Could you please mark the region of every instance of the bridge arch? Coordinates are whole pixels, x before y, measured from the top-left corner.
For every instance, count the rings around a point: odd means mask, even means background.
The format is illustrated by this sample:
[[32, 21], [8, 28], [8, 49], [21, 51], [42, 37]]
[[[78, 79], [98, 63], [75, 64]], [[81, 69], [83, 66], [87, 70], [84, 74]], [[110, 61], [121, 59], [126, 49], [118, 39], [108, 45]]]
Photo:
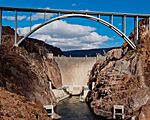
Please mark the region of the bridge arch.
[[136, 49], [136, 45], [121, 31], [116, 27], [108, 22], [104, 20], [91, 15], [79, 14], [69, 14], [65, 15], [59, 16], [55, 18], [53, 18], [49, 20], [44, 23], [43, 23], [36, 27], [24, 36], [21, 40], [17, 42], [15, 46], [20, 46], [18, 45], [33, 33], [42, 27], [48, 24], [61, 19], [75, 17], [80, 17], [90, 19], [98, 22], [108, 27], [114, 31], [124, 39], [133, 49]]

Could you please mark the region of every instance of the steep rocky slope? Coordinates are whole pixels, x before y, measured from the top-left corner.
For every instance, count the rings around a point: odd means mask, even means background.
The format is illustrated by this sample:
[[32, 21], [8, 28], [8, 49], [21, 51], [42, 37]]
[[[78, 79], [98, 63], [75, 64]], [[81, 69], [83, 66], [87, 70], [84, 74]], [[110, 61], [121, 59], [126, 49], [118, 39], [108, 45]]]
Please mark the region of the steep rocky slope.
[[[55, 55], [61, 55], [61, 50], [52, 46], [46, 44], [41, 41], [33, 39], [28, 39], [20, 45], [22, 46], [17, 48], [13, 47], [14, 35], [14, 30], [9, 27], [3, 27], [3, 35], [2, 37], [3, 43], [0, 47], [0, 87], [2, 87], [9, 91], [18, 95], [24, 96], [28, 101], [33, 101], [36, 103], [43, 105], [53, 104], [56, 105], [56, 99], [53, 93], [49, 88], [49, 81], [53, 82], [52, 83], [52, 87], [57, 88], [61, 86], [62, 84], [60, 71], [56, 62], [52, 59], [47, 57], [47, 53], [52, 53]], [[0, 94], [1, 99], [0, 100], [1, 102], [4, 94]], [[21, 96], [15, 98], [15, 99], [19, 99], [19, 102], [23, 100], [19, 98]], [[31, 104], [26, 105], [26, 101], [24, 102], [23, 102], [24, 106], [27, 106]], [[8, 92], [1, 91], [3, 92], [7, 94]], [[42, 109], [42, 106], [38, 108]], [[8, 105], [12, 105], [11, 103]], [[11, 106], [9, 107], [13, 107], [15, 106]], [[32, 116], [32, 113], [31, 115], [28, 116]]]
[[35, 39], [29, 38], [27, 39], [20, 44], [20, 48], [21, 47], [25, 48], [28, 52], [32, 53], [34, 53], [32, 52], [37, 53], [43, 56], [46, 56], [47, 53], [53, 53], [54, 56], [59, 56], [57, 55], [61, 56], [63, 54], [61, 50], [60, 49], [60, 48], [55, 47], [51, 45], [47, 44], [42, 41]]
[[[135, 115], [140, 120], [149, 120], [150, 94], [150, 89], [149, 91], [150, 83], [150, 30], [149, 32], [147, 28], [148, 24], [148, 20], [144, 19], [139, 22], [139, 40], [137, 44], [137, 50], [132, 50], [125, 42], [123, 45], [120, 49], [116, 49], [109, 51], [104, 57], [104, 61], [100, 60], [94, 65], [90, 75], [90, 78], [88, 84], [91, 89], [92, 83], [92, 82], [96, 82], [94, 89], [89, 92], [89, 93], [86, 100], [92, 110], [98, 115], [99, 115], [103, 116], [107, 118], [111, 118], [112, 116], [112, 109], [113, 105], [124, 105], [125, 109], [126, 119], [130, 118], [130, 117]], [[133, 40], [134, 38], [134, 32], [132, 32], [129, 39]]]
[[35, 104], [37, 103], [27, 101], [25, 97], [18, 95], [14, 93], [12, 93], [2, 88], [0, 88], [0, 120], [51, 120], [47, 115], [46, 111], [43, 108], [42, 110], [42, 105], [40, 104]]

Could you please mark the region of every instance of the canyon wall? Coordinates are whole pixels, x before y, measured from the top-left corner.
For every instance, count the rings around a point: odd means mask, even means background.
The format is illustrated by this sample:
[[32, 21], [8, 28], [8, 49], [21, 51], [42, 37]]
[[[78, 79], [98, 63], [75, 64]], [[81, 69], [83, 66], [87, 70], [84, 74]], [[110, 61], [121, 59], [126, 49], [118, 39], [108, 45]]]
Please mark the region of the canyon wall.
[[[4, 88], [3, 89], [0, 94], [1, 102], [0, 114], [1, 112], [4, 119], [6, 117], [11, 118], [11, 116], [16, 116], [14, 112], [11, 113], [14, 115], [8, 115], [10, 114], [6, 104], [3, 99], [5, 99], [3, 96], [6, 96], [6, 99], [10, 99], [9, 98], [10, 94], [8, 93], [11, 92], [14, 97], [12, 98], [12, 102], [16, 100], [22, 106], [16, 105], [16, 107], [20, 107], [21, 112], [20, 115], [25, 116], [26, 119], [30, 119], [31, 116], [35, 117], [35, 119], [40, 119], [38, 115], [38, 110], [40, 110], [41, 116], [43, 115], [47, 115], [46, 111], [44, 110], [43, 109], [43, 105], [47, 105], [51, 104], [56, 105], [56, 99], [52, 91], [50, 90], [49, 85], [49, 81], [53, 82], [52, 83], [52, 88], [57, 88], [62, 86], [62, 83], [60, 71], [58, 66], [56, 62], [51, 59], [47, 58], [47, 53], [52, 53], [55, 55], [61, 55], [62, 53], [60, 49], [52, 46], [48, 45], [41, 41], [33, 39], [29, 39], [29, 38], [20, 45], [22, 46], [17, 47], [13, 47], [14, 39], [14, 31], [12, 28], [8, 27], [3, 27], [2, 45], [0, 47], [0, 88]], [[7, 104], [8, 104], [9, 108], [13, 108], [9, 110], [12, 110], [14, 108], [13, 104], [9, 103], [10, 101], [6, 100]], [[21, 109], [25, 109], [30, 112], [27, 114], [25, 111]], [[35, 107], [34, 106], [33, 104], [37, 105], [38, 107], [34, 109], [31, 109]], [[47, 117], [46, 117], [45, 119], [51, 119]], [[18, 36], [18, 38], [22, 38], [20, 37]], [[34, 115], [31, 113], [35, 113]], [[19, 115], [17, 118], [20, 117]], [[19, 112], [19, 110], [16, 111]], [[23, 100], [22, 98], [23, 95]]]
[[[139, 23], [139, 39], [137, 42], [137, 48], [136, 50], [132, 50], [128, 44], [124, 43], [122, 47], [118, 49], [114, 49], [110, 51], [106, 54], [105, 58], [106, 59], [97, 61], [95, 65], [94, 65], [90, 75], [90, 78], [88, 84], [90, 88], [92, 84], [92, 82], [95, 82], [95, 86], [89, 93], [86, 99], [87, 102], [95, 114], [106, 117], [107, 118], [112, 118], [112, 109], [114, 105], [123, 105], [125, 108], [126, 119], [128, 119], [132, 117], [132, 116], [136, 116], [138, 120], [149, 120], [150, 116], [149, 112], [150, 94], [150, 70], [149, 72], [150, 64], [150, 31], [148, 31], [148, 20], [146, 19], [142, 19]], [[133, 41], [134, 39], [134, 32], [133, 30], [129, 38]]]

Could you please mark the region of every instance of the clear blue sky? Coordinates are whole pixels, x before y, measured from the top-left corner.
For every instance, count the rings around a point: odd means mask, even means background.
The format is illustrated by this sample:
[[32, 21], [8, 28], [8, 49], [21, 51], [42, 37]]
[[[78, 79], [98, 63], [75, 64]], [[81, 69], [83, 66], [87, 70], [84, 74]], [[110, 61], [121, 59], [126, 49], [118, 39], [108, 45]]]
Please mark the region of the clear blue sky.
[[[54, 32], [47, 33], [47, 36], [44, 36], [44, 37], [48, 43], [62, 48], [63, 50], [78, 49], [103, 47], [107, 47], [118, 46], [122, 44], [123, 40], [111, 30], [102, 25], [99, 25], [99, 23], [94, 22], [90, 20], [80, 19], [74, 19], [70, 18], [72, 19], [64, 19], [64, 20], [57, 23], [56, 24], [60, 25], [65, 26], [69, 26], [68, 27], [67, 31], [64, 26], [61, 34], [60, 32], [60, 28], [55, 28], [53, 27], [57, 25], [52, 25], [48, 28], [53, 28]], [[136, 13], [150, 13], [150, 1], [148, 0], [95, 0], [27, 0], [0, 0], [0, 6], [18, 7], [33, 8], [42, 8], [61, 9], [82, 10], [100, 11], [109, 12], [115, 12]], [[8, 19], [7, 16], [12, 16], [15, 14], [13, 13], [3, 13], [4, 16], [5, 14], [5, 18], [3, 18], [3, 25], [9, 25], [14, 28], [14, 24], [13, 20]], [[129, 34], [133, 28], [133, 19], [127, 19], [127, 32], [128, 36]], [[23, 19], [19, 21], [18, 27], [23, 28], [30, 26], [27, 20], [28, 19]], [[83, 32], [82, 37], [81, 35], [77, 33], [71, 38], [70, 37], [69, 28], [71, 27], [75, 29], [74, 32], [72, 29], [72, 34], [76, 32], [75, 30], [79, 30], [84, 29]], [[121, 19], [115, 18], [115, 23], [114, 21], [115, 26], [121, 29]], [[39, 24], [42, 20], [43, 19], [38, 19], [33, 21], [33, 25]], [[100, 44], [96, 41], [99, 39], [104, 39], [104, 41], [100, 42]], [[58, 41], [60, 37], [64, 38], [59, 40], [64, 42], [62, 43], [58, 43]], [[28, 15], [23, 13], [19, 13], [20, 16], [26, 15]], [[76, 41], [78, 38], [80, 42], [74, 42], [70, 40], [72, 40]], [[77, 25], [81, 25], [79, 26], [72, 27], [73, 24]], [[88, 39], [92, 39], [92, 37], [94, 42], [93, 43]], [[82, 39], [87, 39], [87, 42], [86, 42]], [[105, 17], [104, 17], [103, 19], [109, 19]], [[53, 38], [52, 42], [49, 41]], [[86, 45], [89, 43], [91, 46]], [[87, 34], [91, 34], [88, 37]], [[106, 37], [110, 37], [108, 39], [108, 41]], [[44, 38], [40, 36], [39, 38]], [[71, 44], [73, 42], [74, 46]], [[90, 27], [91, 28], [86, 28], [86, 27]], [[52, 15], [53, 17], [56, 15]], [[80, 46], [78, 45], [76, 44], [80, 44]], [[49, 15], [48, 20], [50, 17]], [[49, 34], [50, 38], [48, 36]], [[68, 41], [65, 40], [68, 39]], [[87, 31], [84, 30], [86, 29]], [[68, 34], [67, 32], [68, 29]]]
[[5, 6], [20, 7], [37, 8], [44, 7], [48, 7], [58, 9], [71, 9], [86, 10], [103, 11], [108, 11], [121, 12], [146, 13], [150, 13], [149, 9], [150, 1], [148, 0], [113, 0], [1, 0], [0, 2], [0, 6]]

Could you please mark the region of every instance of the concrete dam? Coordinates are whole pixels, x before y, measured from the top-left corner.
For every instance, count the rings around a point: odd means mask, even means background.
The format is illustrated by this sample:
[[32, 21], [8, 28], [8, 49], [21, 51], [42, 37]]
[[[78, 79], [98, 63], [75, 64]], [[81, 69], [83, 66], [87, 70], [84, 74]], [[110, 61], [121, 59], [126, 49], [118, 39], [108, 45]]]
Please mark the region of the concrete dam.
[[60, 69], [61, 73], [63, 86], [71, 86], [69, 85], [76, 86], [86, 86], [88, 81], [88, 75], [90, 72], [93, 66], [96, 62], [96, 57], [56, 57], [54, 58], [58, 65]]

